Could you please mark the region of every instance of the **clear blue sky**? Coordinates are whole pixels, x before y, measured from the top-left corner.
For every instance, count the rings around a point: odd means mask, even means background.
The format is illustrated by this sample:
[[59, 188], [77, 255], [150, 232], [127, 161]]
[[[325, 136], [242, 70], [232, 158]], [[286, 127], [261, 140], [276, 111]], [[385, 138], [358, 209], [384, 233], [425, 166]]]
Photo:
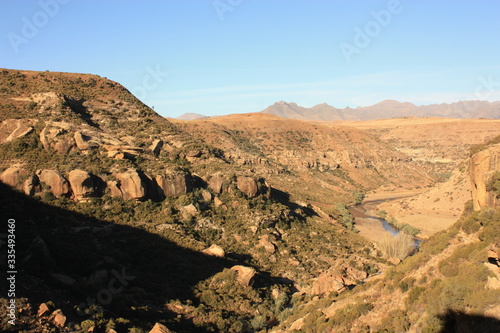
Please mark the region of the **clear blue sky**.
[[259, 111], [277, 101], [284, 100], [308, 107], [325, 102], [336, 107], [371, 105], [386, 99], [426, 104], [472, 99], [500, 100], [500, 0], [403, 0], [397, 1], [277, 0], [159, 0], [155, 1], [103, 0], [0, 0], [0, 67], [19, 69], [92, 73], [120, 82], [163, 116], [175, 117], [187, 112], [210, 115]]

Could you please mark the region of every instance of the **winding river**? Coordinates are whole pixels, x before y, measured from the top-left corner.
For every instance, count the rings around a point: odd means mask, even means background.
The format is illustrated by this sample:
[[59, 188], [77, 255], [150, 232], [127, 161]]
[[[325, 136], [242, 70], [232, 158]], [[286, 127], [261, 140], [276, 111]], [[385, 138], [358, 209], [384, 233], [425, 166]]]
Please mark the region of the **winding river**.
[[[398, 230], [394, 229], [386, 220], [376, 216], [377, 206], [384, 202], [396, 200], [415, 195], [416, 194], [410, 195], [401, 195], [390, 197], [385, 197], [381, 199], [374, 197], [365, 199], [360, 205], [354, 206], [350, 206], [349, 209], [354, 218], [355, 227], [360, 231], [360, 235], [373, 241], [378, 241], [388, 233], [395, 237], [398, 233]], [[416, 246], [420, 245], [420, 240], [416, 239]]]

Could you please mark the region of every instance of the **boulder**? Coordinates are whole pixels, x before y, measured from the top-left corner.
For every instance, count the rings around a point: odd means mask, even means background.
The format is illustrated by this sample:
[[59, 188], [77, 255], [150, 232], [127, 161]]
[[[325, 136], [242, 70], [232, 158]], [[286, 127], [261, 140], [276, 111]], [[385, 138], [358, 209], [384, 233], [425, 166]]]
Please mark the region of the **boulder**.
[[314, 281], [312, 287], [312, 291], [314, 295], [320, 295], [331, 292], [339, 292], [346, 288], [344, 280], [341, 276], [331, 272], [325, 272], [320, 274], [318, 278]]
[[231, 267], [231, 270], [235, 270], [238, 273], [237, 280], [242, 286], [252, 286], [254, 281], [254, 278], [256, 274], [256, 272], [254, 268], [238, 265]]
[[95, 187], [93, 177], [89, 172], [80, 169], [76, 169], [69, 172], [68, 178], [75, 201], [88, 201], [91, 197], [95, 196]]
[[222, 193], [223, 187], [224, 178], [223, 175], [219, 174], [212, 176], [208, 181], [208, 187], [214, 191], [214, 192], [219, 194]]
[[171, 333], [171, 331], [165, 326], [159, 323], [156, 323], [152, 329], [149, 333]]
[[205, 190], [202, 190], [201, 193], [203, 200], [208, 202], [212, 200], [212, 195], [209, 191]]
[[500, 200], [494, 191], [488, 191], [488, 186], [491, 181], [493, 175], [500, 170], [500, 144], [495, 144], [486, 149], [475, 154], [470, 159], [470, 174], [472, 185], [472, 195], [474, 210], [478, 211], [485, 207], [495, 208], [500, 206]]
[[189, 215], [193, 216], [197, 214], [198, 213], [198, 209], [192, 204], [188, 204], [190, 205], [182, 206], [182, 211], [188, 214]]
[[66, 322], [66, 317], [60, 309], [56, 309], [52, 314], [52, 320], [53, 324], [60, 327], [64, 327]]
[[159, 189], [159, 195], [167, 197], [170, 196], [176, 196], [187, 193], [191, 191], [190, 181], [190, 177], [188, 173], [181, 171], [166, 171], [163, 175], [159, 175], [155, 177], [155, 179]]
[[91, 146], [88, 141], [89, 138], [88, 137], [83, 135], [81, 132], [77, 131], [74, 134], [74, 140], [76, 144], [77, 147], [81, 150], [88, 150]]
[[125, 172], [116, 174], [116, 177], [119, 182], [119, 188], [122, 194], [123, 199], [128, 200], [143, 200], [146, 196], [146, 185], [138, 171], [134, 169], [130, 169]]
[[238, 176], [237, 179], [237, 188], [248, 197], [250, 198], [255, 197], [258, 192], [258, 186], [256, 181], [252, 177]]
[[38, 309], [37, 316], [40, 317], [44, 316], [50, 313], [51, 310], [50, 309], [49, 305], [45, 303], [41, 303]]
[[154, 156], [158, 157], [162, 148], [164, 143], [162, 140], [157, 139], [152, 142], [153, 143], [149, 146], [148, 150], [152, 152]]
[[12, 187], [16, 187], [20, 184], [21, 178], [28, 175], [28, 171], [23, 168], [15, 166], [11, 167], [10, 167], [0, 174], [0, 181]]
[[63, 177], [55, 170], [42, 170], [37, 173], [38, 179], [39, 177], [40, 182], [44, 183], [49, 186], [51, 191], [55, 197], [67, 196], [70, 191], [70, 187], [68, 181]]
[[108, 180], [107, 185], [110, 190], [110, 193], [112, 197], [116, 197], [121, 198], [123, 197], [123, 195], [118, 185], [118, 182], [116, 181], [109, 181]]
[[214, 200], [214, 205], [217, 207], [224, 205], [224, 203], [217, 197], [215, 197]]
[[6, 143], [25, 136], [29, 134], [33, 131], [33, 120], [29, 119], [7, 119], [2, 122], [0, 126], [0, 143]]
[[264, 247], [265, 251], [269, 253], [274, 253], [276, 250], [276, 248], [274, 244], [269, 241], [269, 235], [262, 235], [259, 240], [258, 247]]
[[213, 244], [208, 248], [202, 251], [204, 253], [213, 256], [220, 257], [224, 257], [225, 255], [225, 251], [219, 246], [215, 244]]

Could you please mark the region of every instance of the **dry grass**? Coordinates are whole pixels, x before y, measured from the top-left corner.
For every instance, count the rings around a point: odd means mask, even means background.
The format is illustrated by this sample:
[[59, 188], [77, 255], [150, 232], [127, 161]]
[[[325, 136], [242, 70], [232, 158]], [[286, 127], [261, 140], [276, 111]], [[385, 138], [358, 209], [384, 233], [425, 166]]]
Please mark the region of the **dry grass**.
[[390, 258], [397, 258], [402, 260], [412, 253], [415, 249], [413, 237], [401, 231], [397, 236], [393, 236], [388, 234], [383, 237], [379, 242], [379, 246], [383, 253], [385, 257]]

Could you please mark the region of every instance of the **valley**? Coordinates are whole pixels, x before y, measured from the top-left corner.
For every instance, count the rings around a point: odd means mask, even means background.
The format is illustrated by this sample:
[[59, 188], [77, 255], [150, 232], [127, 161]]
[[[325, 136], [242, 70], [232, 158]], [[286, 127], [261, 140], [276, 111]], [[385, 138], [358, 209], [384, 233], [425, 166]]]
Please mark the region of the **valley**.
[[[13, 328], [2, 317], [1, 331], [105, 333], [224, 332], [437, 332], [451, 324], [473, 325], [492, 333], [500, 324], [500, 274], [498, 260], [500, 249], [500, 119], [459, 119], [428, 117], [391, 118], [400, 104], [383, 102], [371, 111], [391, 119], [376, 120], [289, 119], [265, 112], [198, 118], [195, 114], [183, 120], [162, 117], [118, 83], [96, 75], [0, 69], [0, 196], [3, 219], [16, 219], [16, 256], [22, 264], [18, 277], [18, 327]], [[129, 278], [118, 291], [109, 287], [119, 273]], [[398, 238], [389, 234], [379, 220], [387, 220], [398, 232]], [[6, 233], [2, 230], [2, 260], [6, 259]], [[486, 110], [495, 115], [496, 103], [488, 103]], [[8, 298], [1, 298], [0, 306], [6, 313]], [[433, 106], [426, 109], [436, 113], [449, 111]], [[421, 241], [418, 250], [414, 245], [414, 237]], [[282, 111], [291, 105], [278, 104]]]

